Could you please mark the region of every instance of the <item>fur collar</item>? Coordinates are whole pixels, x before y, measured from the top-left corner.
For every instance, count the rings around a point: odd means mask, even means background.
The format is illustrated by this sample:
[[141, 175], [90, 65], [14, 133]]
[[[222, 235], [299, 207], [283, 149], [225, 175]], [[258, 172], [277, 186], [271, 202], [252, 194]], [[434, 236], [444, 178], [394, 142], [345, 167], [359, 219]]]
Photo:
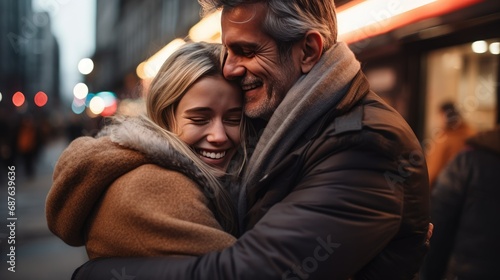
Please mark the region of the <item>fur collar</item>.
[[120, 146], [135, 150], [145, 155], [153, 163], [165, 168], [181, 172], [197, 183], [201, 186], [207, 186], [208, 182], [206, 178], [193, 161], [185, 155], [173, 148], [170, 142], [162, 135], [160, 131], [142, 116], [137, 117], [127, 117], [114, 119], [113, 123], [105, 127], [96, 137], [109, 136], [112, 142], [119, 144]]

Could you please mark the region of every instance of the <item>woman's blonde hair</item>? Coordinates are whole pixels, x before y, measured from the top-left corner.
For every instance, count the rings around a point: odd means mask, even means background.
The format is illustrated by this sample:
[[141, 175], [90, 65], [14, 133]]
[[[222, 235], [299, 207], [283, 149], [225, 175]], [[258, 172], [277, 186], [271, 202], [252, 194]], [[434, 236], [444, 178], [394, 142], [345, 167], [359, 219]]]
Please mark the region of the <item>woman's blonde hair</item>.
[[[198, 42], [186, 44], [172, 54], [164, 63], [150, 85], [146, 98], [146, 107], [149, 120], [156, 129], [171, 143], [172, 147], [188, 157], [204, 175], [209, 183], [209, 186], [200, 186], [209, 199], [213, 202], [216, 217], [225, 230], [232, 233], [236, 233], [235, 213], [232, 199], [228, 191], [222, 184], [220, 179], [227, 174], [210, 166], [201, 160], [195, 152], [174, 133], [176, 130], [175, 111], [178, 104], [189, 88], [202, 78], [222, 76], [222, 46], [217, 44]], [[241, 148], [231, 162], [229, 169], [235, 171], [228, 176], [239, 176], [246, 159], [246, 124], [242, 115], [241, 132]]]

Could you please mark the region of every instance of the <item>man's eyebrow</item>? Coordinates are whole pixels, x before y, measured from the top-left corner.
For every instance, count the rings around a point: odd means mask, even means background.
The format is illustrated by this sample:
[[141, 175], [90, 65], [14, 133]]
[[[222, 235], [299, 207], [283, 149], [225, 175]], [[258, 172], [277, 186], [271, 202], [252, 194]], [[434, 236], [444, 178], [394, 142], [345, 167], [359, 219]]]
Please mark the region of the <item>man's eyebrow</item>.
[[247, 48], [251, 48], [256, 49], [260, 45], [254, 42], [239, 40], [241, 41], [234, 41], [226, 45], [225, 48], [240, 48], [244, 47]]

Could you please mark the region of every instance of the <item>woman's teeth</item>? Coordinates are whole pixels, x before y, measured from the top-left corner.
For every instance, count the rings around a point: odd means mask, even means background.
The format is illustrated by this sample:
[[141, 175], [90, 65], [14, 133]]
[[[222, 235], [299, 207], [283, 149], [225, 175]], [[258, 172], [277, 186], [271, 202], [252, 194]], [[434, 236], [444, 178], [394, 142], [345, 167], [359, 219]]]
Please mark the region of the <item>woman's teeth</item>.
[[209, 152], [201, 150], [199, 152], [202, 156], [213, 159], [219, 159], [225, 156], [226, 152], [219, 152], [217, 153], [213, 152]]

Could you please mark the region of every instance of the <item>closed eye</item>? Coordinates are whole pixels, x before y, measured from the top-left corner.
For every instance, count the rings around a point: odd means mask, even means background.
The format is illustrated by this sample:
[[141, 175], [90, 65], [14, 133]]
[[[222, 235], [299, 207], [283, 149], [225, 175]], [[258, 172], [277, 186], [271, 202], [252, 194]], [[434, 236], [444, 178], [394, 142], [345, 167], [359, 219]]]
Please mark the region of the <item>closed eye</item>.
[[241, 121], [241, 120], [240, 116], [239, 118], [231, 118], [224, 120], [225, 123], [231, 126], [236, 126], [240, 125]]
[[244, 56], [248, 58], [254, 57], [255, 56], [255, 52], [253, 51], [246, 51], [244, 50], [240, 53]]
[[196, 117], [190, 117], [192, 118], [188, 118], [193, 124], [198, 125], [202, 125], [207, 123], [210, 121], [206, 118]]
[[251, 58], [255, 56], [257, 48], [257, 45], [252, 43], [247, 43], [243, 44], [233, 44], [230, 48], [226, 48], [226, 55], [230, 52], [237, 56], [243, 56], [249, 58]]

